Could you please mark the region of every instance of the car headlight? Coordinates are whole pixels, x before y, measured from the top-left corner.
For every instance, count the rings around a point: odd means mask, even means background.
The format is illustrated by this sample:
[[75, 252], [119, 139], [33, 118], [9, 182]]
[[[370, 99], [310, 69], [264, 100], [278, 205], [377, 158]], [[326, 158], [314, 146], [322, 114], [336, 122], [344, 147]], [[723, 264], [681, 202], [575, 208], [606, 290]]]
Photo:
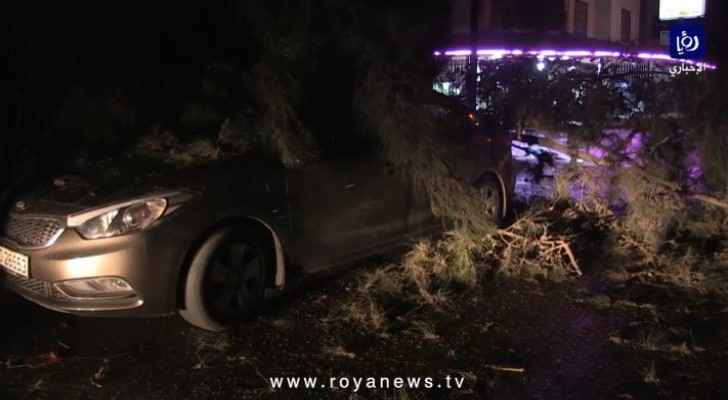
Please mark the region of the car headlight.
[[75, 228], [82, 237], [86, 239], [97, 239], [113, 237], [145, 229], [160, 218], [164, 213], [167, 207], [168, 201], [164, 198], [154, 198], [156, 199], [141, 200], [137, 202], [127, 203], [120, 205], [116, 208], [111, 207], [101, 210], [101, 212], [89, 213], [85, 220], [83, 215], [76, 217], [76, 222], [69, 225]]

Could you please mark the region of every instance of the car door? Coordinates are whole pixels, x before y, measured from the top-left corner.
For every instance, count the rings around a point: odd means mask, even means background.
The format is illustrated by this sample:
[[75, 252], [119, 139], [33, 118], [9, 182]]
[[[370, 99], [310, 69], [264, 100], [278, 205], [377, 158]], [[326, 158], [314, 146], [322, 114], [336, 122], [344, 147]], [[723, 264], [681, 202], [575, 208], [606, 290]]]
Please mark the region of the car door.
[[292, 227], [292, 253], [305, 272], [313, 272], [376, 252], [379, 248], [397, 241], [406, 233], [406, 222], [408, 215], [407, 185], [404, 179], [378, 154], [368, 156], [346, 157], [330, 160], [323, 160], [290, 173], [288, 182]]

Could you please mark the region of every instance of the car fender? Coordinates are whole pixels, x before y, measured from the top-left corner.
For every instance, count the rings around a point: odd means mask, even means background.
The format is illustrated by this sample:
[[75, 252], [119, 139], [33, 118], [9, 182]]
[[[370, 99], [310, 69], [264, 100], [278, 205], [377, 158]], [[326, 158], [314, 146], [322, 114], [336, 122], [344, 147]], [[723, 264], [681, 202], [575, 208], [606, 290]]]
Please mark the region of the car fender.
[[236, 209], [213, 216], [204, 212], [196, 212], [196, 218], [204, 218], [211, 222], [196, 225], [201, 228], [196, 230], [196, 234], [189, 238], [185, 246], [184, 256], [178, 261], [178, 267], [173, 269], [174, 276], [170, 277], [176, 284], [172, 295], [172, 303], [175, 309], [182, 307], [185, 301], [180, 295], [183, 291], [185, 281], [190, 261], [194, 255], [212, 233], [226, 226], [243, 223], [255, 223], [270, 234], [270, 238], [275, 258], [275, 273], [273, 281], [275, 290], [285, 288], [286, 278], [286, 259], [285, 254], [286, 234], [285, 225], [275, 222], [281, 219], [260, 210], [246, 209]]

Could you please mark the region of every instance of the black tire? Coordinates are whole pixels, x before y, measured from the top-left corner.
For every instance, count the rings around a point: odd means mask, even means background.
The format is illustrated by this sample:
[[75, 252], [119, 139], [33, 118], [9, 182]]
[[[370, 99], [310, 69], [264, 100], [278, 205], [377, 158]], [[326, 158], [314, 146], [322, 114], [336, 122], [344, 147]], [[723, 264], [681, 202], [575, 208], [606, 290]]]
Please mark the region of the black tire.
[[267, 277], [270, 267], [270, 256], [266, 249], [261, 234], [238, 228], [229, 227], [217, 231], [208, 238], [192, 258], [184, 289], [185, 308], [180, 310], [180, 314], [188, 323], [205, 330], [219, 332], [228, 328], [233, 324], [252, 317], [260, 308], [264, 302]]
[[502, 187], [496, 176], [488, 175], [481, 179], [476, 187], [481, 199], [486, 205], [485, 212], [489, 218], [493, 220], [496, 225], [500, 227], [504, 226], [506, 219], [506, 212]]

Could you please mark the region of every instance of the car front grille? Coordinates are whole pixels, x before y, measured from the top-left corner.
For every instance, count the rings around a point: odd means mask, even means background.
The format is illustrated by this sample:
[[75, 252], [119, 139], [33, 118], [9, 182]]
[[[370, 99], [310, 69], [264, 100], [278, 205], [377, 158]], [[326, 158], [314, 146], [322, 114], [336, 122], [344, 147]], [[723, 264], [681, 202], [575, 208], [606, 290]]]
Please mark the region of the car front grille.
[[8, 238], [22, 246], [38, 248], [50, 246], [60, 235], [64, 229], [63, 223], [55, 219], [44, 217], [37, 217], [21, 216], [10, 214], [7, 219], [3, 227], [3, 234]]
[[49, 298], [53, 297], [62, 299], [65, 298], [52, 284], [52, 283], [32, 278], [26, 278], [10, 274], [6, 274], [0, 273], [0, 275], [4, 275], [6, 283], [10, 288], [17, 289], [37, 295]]

